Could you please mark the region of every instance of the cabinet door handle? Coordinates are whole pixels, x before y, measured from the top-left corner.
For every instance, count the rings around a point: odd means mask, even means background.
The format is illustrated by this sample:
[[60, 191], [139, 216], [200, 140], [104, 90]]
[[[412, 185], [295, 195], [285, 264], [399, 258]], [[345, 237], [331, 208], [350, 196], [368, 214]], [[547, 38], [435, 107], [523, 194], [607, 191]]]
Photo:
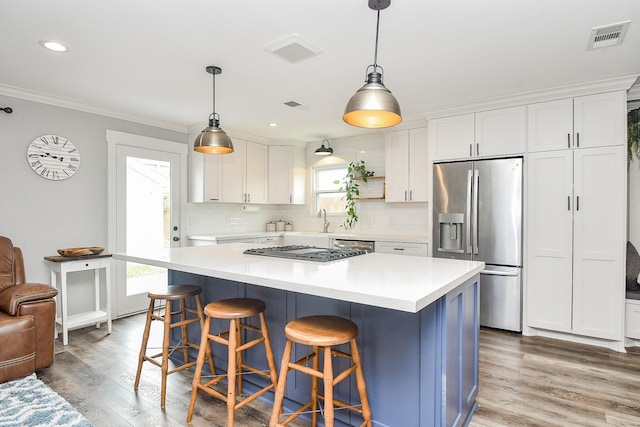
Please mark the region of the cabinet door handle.
[[567, 208], [569, 212], [571, 210], [570, 205], [570, 196], [568, 196], [567, 199], [568, 203]]
[[408, 193], [406, 189], [404, 193], [404, 200], [407, 201], [407, 197]]
[[579, 196], [577, 196], [576, 199], [576, 210], [579, 211]]
[[567, 147], [570, 148], [570, 133], [568, 133], [567, 136]]
[[476, 143], [476, 155], [478, 156], [480, 155], [479, 150], [479, 143]]
[[578, 131], [576, 134], [576, 145], [579, 149], [580, 145], [580, 139], [579, 135], [580, 135]]
[[470, 157], [473, 156], [473, 144], [469, 144], [469, 155]]
[[289, 202], [291, 205], [292, 201], [292, 195], [290, 195], [289, 198]]
[[410, 190], [409, 193], [409, 201], [410, 201], [414, 200], [412, 198], [412, 190]]

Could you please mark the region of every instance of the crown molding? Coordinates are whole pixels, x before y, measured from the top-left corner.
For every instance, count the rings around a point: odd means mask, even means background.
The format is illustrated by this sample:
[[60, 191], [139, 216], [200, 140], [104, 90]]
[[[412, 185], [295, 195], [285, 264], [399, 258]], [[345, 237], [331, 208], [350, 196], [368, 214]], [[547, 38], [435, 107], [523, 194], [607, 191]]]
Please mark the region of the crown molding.
[[636, 101], [640, 100], [640, 82], [639, 82], [630, 88], [627, 94], [627, 100], [630, 101]]
[[460, 104], [456, 104], [422, 112], [426, 120], [431, 119], [472, 113], [474, 112], [519, 106], [528, 104], [587, 95], [622, 90], [628, 91], [638, 79], [639, 75], [633, 75], [582, 84], [571, 85], [536, 91], [531, 91], [504, 97], [494, 98], [477, 102]]
[[186, 126], [157, 120], [146, 117], [134, 115], [97, 107], [92, 105], [86, 104], [63, 98], [37, 92], [15, 87], [0, 84], [0, 95], [4, 95], [20, 99], [37, 102], [69, 109], [95, 114], [112, 118], [129, 121], [136, 123], [179, 132], [188, 133], [188, 127]]

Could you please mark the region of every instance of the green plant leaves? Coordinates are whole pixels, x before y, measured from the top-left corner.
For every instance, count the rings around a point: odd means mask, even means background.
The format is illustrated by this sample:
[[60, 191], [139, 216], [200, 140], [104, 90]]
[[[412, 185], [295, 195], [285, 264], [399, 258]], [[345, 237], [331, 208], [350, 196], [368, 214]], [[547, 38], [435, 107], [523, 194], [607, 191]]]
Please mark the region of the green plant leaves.
[[627, 129], [628, 141], [627, 148], [628, 162], [632, 162], [634, 155], [635, 158], [640, 160], [640, 108], [637, 108], [628, 112], [627, 121]]
[[[340, 225], [348, 230], [353, 228], [357, 224], [358, 218], [356, 211], [356, 202], [357, 198], [360, 194], [359, 187], [359, 181], [367, 182], [367, 178], [374, 176], [374, 172], [366, 169], [364, 160], [356, 163], [352, 162], [348, 166], [346, 175], [342, 181], [343, 185], [339, 188], [339, 192], [345, 192], [345, 196], [346, 204], [345, 208], [347, 216], [343, 225]], [[335, 184], [339, 184], [339, 181], [334, 181]]]

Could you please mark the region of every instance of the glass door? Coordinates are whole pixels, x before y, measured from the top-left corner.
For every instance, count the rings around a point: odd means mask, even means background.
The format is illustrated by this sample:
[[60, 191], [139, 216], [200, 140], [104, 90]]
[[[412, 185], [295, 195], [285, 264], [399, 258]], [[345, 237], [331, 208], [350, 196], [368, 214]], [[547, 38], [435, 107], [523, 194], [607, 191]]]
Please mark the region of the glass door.
[[[110, 157], [115, 166], [112, 170], [114, 177], [110, 177], [110, 211], [116, 221], [110, 221], [111, 251], [146, 255], [180, 246], [180, 229], [181, 183], [183, 156], [186, 157], [186, 145], [164, 141], [185, 150], [181, 153], [116, 143], [114, 147], [110, 147]], [[120, 317], [146, 310], [149, 301], [146, 292], [153, 287], [162, 286], [168, 283], [168, 269], [123, 261], [115, 261], [115, 316]], [[134, 137], [136, 135], [120, 134]]]

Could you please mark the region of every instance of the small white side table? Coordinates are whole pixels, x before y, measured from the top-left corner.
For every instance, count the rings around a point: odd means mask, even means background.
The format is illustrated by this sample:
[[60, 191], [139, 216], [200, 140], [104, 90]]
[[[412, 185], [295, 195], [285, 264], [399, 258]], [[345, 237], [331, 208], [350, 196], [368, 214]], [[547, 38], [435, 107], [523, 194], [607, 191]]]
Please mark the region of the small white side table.
[[[51, 285], [59, 290], [61, 310], [55, 321], [62, 327], [63, 345], [68, 345], [68, 329], [84, 326], [94, 323], [98, 329], [102, 322], [106, 322], [108, 335], [112, 333], [111, 304], [111, 285], [110, 276], [111, 254], [100, 254], [75, 257], [51, 256], [43, 257], [49, 265], [51, 272]], [[68, 312], [67, 273], [82, 271], [94, 270], [95, 304], [95, 310], [69, 316]], [[100, 269], [105, 269], [105, 280], [106, 294], [105, 309], [101, 308], [100, 287]], [[57, 277], [60, 276], [59, 287]]]

